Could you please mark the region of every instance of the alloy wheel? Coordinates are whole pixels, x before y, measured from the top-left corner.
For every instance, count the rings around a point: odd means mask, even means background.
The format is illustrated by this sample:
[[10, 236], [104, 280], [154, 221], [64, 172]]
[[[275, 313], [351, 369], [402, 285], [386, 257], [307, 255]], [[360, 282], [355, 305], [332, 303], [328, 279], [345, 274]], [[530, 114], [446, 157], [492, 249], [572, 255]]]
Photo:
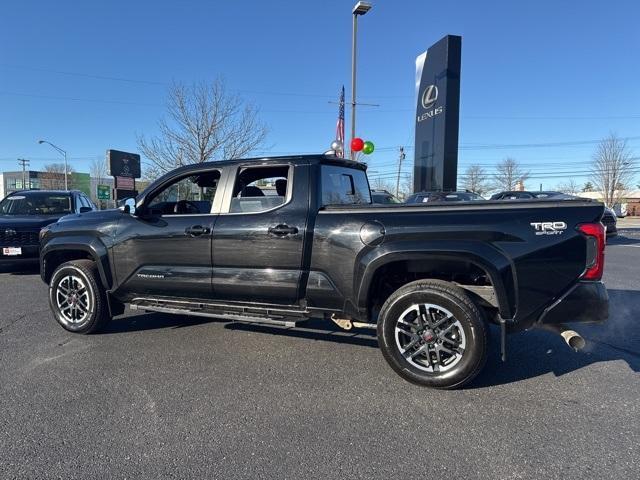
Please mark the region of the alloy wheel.
[[91, 313], [91, 304], [90, 293], [84, 280], [76, 275], [66, 275], [61, 279], [56, 288], [56, 292], [55, 297], [61, 321], [69, 325], [76, 325], [85, 321]]
[[401, 354], [407, 362], [416, 368], [428, 372], [443, 372], [454, 368], [463, 357], [466, 345], [466, 337], [461, 322], [448, 310], [438, 305], [421, 303], [412, 305], [399, 316], [395, 326], [395, 336], [396, 344]]

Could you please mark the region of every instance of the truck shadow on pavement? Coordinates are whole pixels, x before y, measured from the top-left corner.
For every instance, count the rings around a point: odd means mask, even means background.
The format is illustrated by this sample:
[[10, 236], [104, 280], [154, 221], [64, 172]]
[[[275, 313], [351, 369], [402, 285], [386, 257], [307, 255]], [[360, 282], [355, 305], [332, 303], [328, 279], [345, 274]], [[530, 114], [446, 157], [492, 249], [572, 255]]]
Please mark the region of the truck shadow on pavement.
[[110, 322], [99, 334], [110, 334], [162, 329], [175, 329], [200, 325], [210, 323], [222, 323], [226, 329], [291, 337], [292, 338], [350, 344], [377, 348], [378, 345], [374, 330], [360, 330], [344, 331], [328, 320], [313, 319], [303, 322], [297, 328], [257, 324], [250, 324], [238, 322], [229, 322], [229, 320], [182, 315], [177, 315], [158, 313], [146, 313], [118, 318]]
[[572, 351], [559, 336], [551, 332], [540, 330], [533, 330], [509, 336], [507, 340], [507, 362], [503, 363], [500, 358], [499, 345], [499, 332], [497, 328], [491, 328], [491, 347], [486, 367], [469, 387], [479, 388], [516, 382], [550, 373], [561, 376], [595, 363], [623, 360], [633, 372], [640, 372], [640, 323], [638, 318], [640, 311], [640, 291], [609, 289], [610, 305], [610, 317], [607, 322], [601, 325], [593, 324], [568, 324], [582, 335], [587, 343], [585, 350], [578, 352]]
[[[558, 335], [542, 330], [533, 330], [512, 335], [507, 338], [507, 362], [503, 363], [500, 358], [499, 346], [500, 342], [498, 327], [491, 327], [489, 355], [486, 366], [480, 374], [467, 388], [482, 388], [521, 381], [552, 373], [556, 376], [561, 376], [596, 363], [622, 360], [635, 372], [640, 372], [640, 322], [637, 317], [640, 310], [640, 291], [609, 289], [611, 316], [604, 325], [569, 324], [587, 340], [587, 347], [582, 352], [573, 352]], [[223, 323], [226, 329], [289, 337], [293, 339], [330, 342], [378, 349], [375, 330], [360, 330], [344, 331], [328, 320], [312, 319], [295, 328], [233, 322], [200, 317], [154, 313], [147, 313], [120, 318], [111, 322], [101, 334], [113, 334], [148, 330], [184, 328], [210, 323]]]

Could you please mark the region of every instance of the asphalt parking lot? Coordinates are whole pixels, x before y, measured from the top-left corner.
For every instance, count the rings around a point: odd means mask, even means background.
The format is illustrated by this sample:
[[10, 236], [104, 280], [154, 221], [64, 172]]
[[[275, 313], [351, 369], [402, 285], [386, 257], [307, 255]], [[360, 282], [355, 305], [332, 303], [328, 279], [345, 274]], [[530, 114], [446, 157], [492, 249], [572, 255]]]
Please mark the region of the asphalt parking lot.
[[607, 246], [605, 279], [611, 299], [611, 320], [604, 326], [575, 327], [589, 340], [586, 353], [572, 353], [559, 337], [539, 330], [509, 337], [507, 365], [499, 361], [497, 331], [493, 332], [493, 348], [486, 369], [468, 389], [448, 392], [429, 390], [403, 382], [385, 363], [371, 333], [347, 333], [320, 322], [310, 323], [300, 330], [243, 325], [178, 316], [132, 312], [112, 322], [105, 333], [91, 336], [72, 335], [56, 325], [49, 312], [44, 285], [35, 271], [0, 273], [0, 478], [374, 478], [427, 477], [513, 479], [526, 478], [638, 478], [640, 448], [640, 229], [626, 229]]

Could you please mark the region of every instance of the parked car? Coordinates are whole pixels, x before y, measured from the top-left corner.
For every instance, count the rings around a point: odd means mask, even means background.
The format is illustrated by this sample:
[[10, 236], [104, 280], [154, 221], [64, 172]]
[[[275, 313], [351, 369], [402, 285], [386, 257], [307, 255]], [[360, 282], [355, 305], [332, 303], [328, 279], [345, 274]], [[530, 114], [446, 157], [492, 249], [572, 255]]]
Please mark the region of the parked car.
[[389, 192], [385, 190], [379, 190], [371, 189], [371, 198], [373, 203], [380, 204], [396, 204], [403, 203], [397, 199], [394, 195]]
[[510, 200], [533, 199], [541, 199], [552, 198], [557, 200], [562, 199], [572, 199], [577, 197], [561, 192], [549, 191], [505, 191], [494, 194], [489, 198], [492, 200]]
[[33, 261], [39, 259], [39, 235], [41, 228], [55, 222], [63, 216], [73, 213], [82, 213], [94, 210], [95, 206], [85, 194], [79, 191], [61, 191], [28, 190], [13, 192], [0, 202], [0, 264], [13, 263], [21, 261]]
[[421, 192], [415, 193], [406, 198], [405, 203], [416, 203], [439, 202], [464, 202], [486, 200], [476, 193], [465, 191], [452, 191], [450, 192], [434, 191], [432, 192]]
[[[293, 327], [314, 316], [331, 320], [344, 329], [375, 328], [384, 358], [399, 375], [416, 384], [451, 389], [469, 382], [483, 368], [488, 350], [488, 324], [498, 324], [503, 335], [534, 327], [556, 329], [574, 349], [585, 345], [581, 337], [560, 322], [604, 321], [608, 314], [608, 296], [603, 284], [604, 250], [603, 204], [579, 199], [555, 202], [550, 209], [547, 201], [508, 203], [446, 201], [411, 204], [373, 205], [365, 165], [331, 156], [318, 155], [225, 161], [184, 166], [163, 176], [120, 210], [66, 216], [42, 231], [41, 277], [49, 286], [49, 302], [55, 319], [64, 329], [81, 334], [98, 331], [128, 303], [132, 309], [219, 318], [236, 321]], [[280, 182], [279, 195], [265, 195], [261, 188], [268, 180]]]
[[531, 192], [521, 191], [505, 191], [494, 194], [490, 197], [490, 200], [511, 200], [530, 199], [535, 198]]
[[613, 206], [612, 210], [616, 213], [617, 218], [623, 218], [627, 216], [628, 212], [628, 204], [626, 203], [617, 203]]
[[601, 220], [606, 229], [606, 233], [607, 237], [611, 236], [615, 236], [618, 234], [617, 227], [617, 217], [614, 210], [608, 207], [605, 207], [602, 219]]

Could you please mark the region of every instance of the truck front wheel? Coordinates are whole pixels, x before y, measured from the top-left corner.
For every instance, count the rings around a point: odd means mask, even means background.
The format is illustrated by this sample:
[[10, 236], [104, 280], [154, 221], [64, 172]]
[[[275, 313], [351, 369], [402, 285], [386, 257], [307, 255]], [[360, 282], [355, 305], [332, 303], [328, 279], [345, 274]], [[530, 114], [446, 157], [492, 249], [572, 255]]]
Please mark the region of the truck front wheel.
[[448, 282], [437, 280], [420, 280], [405, 285], [393, 293], [384, 303], [379, 316], [377, 330], [379, 344], [385, 359], [398, 374], [410, 382], [429, 387], [448, 389], [460, 387], [472, 380], [484, 366], [487, 354], [487, 328], [478, 308], [462, 289]]
[[67, 330], [76, 333], [88, 334], [99, 331], [110, 319], [107, 302], [100, 281], [96, 265], [93, 261], [82, 259], [64, 263], [55, 270], [52, 276], [49, 287], [49, 303], [55, 318], [60, 325]]

